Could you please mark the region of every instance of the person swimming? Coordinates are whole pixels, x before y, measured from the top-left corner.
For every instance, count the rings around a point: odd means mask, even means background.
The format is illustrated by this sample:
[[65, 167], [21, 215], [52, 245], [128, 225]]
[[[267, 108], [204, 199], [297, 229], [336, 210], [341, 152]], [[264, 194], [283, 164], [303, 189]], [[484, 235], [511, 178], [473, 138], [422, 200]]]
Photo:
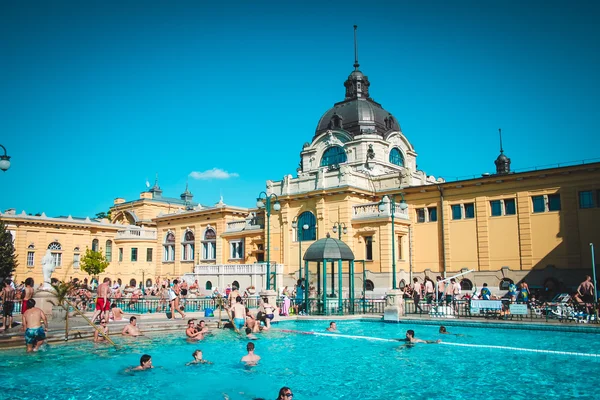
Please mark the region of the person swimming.
[[425, 340], [419, 339], [415, 337], [415, 333], [414, 330], [407, 330], [405, 338], [401, 339], [395, 339], [398, 341], [402, 341], [406, 342], [406, 345], [413, 345], [419, 343], [432, 344], [436, 344], [442, 342], [439, 339], [435, 341]]
[[212, 364], [212, 362], [203, 359], [202, 356], [202, 351], [198, 349], [192, 353], [193, 359], [193, 360], [185, 364], [188, 366], [196, 364]]

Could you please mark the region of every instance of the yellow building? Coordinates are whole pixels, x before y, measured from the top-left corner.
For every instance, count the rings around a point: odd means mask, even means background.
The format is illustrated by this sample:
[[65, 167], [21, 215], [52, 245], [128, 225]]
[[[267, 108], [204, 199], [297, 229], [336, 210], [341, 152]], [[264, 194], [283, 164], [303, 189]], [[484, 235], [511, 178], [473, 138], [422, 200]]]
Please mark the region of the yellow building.
[[[282, 206], [270, 216], [270, 237], [266, 237], [264, 210], [230, 206], [220, 202], [210, 207], [196, 204], [187, 188], [178, 198], [164, 198], [157, 182], [136, 200], [115, 199], [110, 222], [87, 219], [34, 217], [8, 211], [0, 215], [14, 235], [18, 258], [17, 281], [31, 275], [39, 282], [41, 252], [51, 248], [59, 266], [55, 276], [83, 277], [77, 261], [87, 247], [102, 251], [111, 261], [105, 275], [130, 283], [147, 282], [157, 276], [180, 277], [197, 282], [207, 291], [233, 283], [242, 287], [255, 286], [258, 292], [266, 285], [265, 262], [269, 254], [276, 287], [293, 285], [299, 274], [302, 256], [311, 244], [329, 234], [346, 242], [355, 254], [356, 289], [362, 290], [363, 264], [366, 269], [368, 289], [382, 293], [393, 286], [393, 269], [399, 287], [416, 277], [450, 276], [473, 269], [461, 282], [465, 289], [488, 283], [492, 289], [505, 289], [509, 283], [525, 280], [533, 287], [575, 286], [591, 271], [590, 243], [600, 244], [600, 163], [562, 167], [515, 173], [510, 172], [510, 160], [502, 151], [495, 162], [497, 173], [450, 183], [417, 169], [417, 153], [393, 115], [370, 97], [370, 82], [357, 65], [345, 82], [345, 98], [323, 114], [312, 137], [302, 148], [300, 165], [295, 176], [287, 175], [278, 181], [266, 180], [266, 192]], [[335, 280], [329, 287], [337, 292]]]

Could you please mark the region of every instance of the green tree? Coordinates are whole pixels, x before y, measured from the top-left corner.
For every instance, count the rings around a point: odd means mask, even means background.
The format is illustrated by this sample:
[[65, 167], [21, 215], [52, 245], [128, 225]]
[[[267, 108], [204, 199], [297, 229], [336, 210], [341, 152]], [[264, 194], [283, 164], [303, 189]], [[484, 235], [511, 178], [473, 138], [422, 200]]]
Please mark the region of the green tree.
[[0, 220], [0, 282], [7, 278], [10, 278], [12, 274], [16, 268], [18, 264], [16, 258], [15, 250], [13, 242], [13, 238], [10, 232], [6, 229], [6, 225]]
[[95, 215], [95, 218], [98, 219], [103, 219], [105, 218], [109, 220], [110, 222], [111, 218], [111, 214], [110, 210], [107, 212], [100, 212]]
[[81, 269], [86, 272], [90, 275], [94, 276], [104, 272], [109, 264], [102, 253], [88, 249], [87, 249], [85, 254], [81, 260]]

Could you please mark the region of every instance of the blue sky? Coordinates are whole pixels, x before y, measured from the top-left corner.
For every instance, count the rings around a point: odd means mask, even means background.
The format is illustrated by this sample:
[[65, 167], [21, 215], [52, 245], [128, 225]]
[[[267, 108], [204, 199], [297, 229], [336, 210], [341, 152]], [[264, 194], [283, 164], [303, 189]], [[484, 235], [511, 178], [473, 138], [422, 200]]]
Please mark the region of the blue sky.
[[[370, 95], [396, 117], [418, 153], [418, 166], [429, 174], [450, 179], [493, 171], [498, 145], [497, 129], [502, 127], [505, 150], [515, 169], [599, 157], [600, 140], [597, 131], [600, 85], [600, 7], [598, 2], [508, 1], [449, 2], [445, 1], [301, 2], [260, 0], [235, 2], [130, 1], [110, 2], [3, 2], [0, 11], [0, 141], [11, 157], [12, 169], [0, 175], [0, 207], [57, 215], [91, 216], [110, 207], [114, 198], [136, 199], [157, 172], [165, 196], [179, 196], [188, 181], [195, 200], [212, 206], [222, 194], [226, 203], [251, 207], [267, 179], [278, 180], [295, 173], [303, 143], [311, 140], [320, 116], [344, 96], [343, 82], [353, 67], [353, 24], [358, 24], [360, 69], [371, 79]], [[229, 172], [218, 179], [200, 179], [213, 168]]]

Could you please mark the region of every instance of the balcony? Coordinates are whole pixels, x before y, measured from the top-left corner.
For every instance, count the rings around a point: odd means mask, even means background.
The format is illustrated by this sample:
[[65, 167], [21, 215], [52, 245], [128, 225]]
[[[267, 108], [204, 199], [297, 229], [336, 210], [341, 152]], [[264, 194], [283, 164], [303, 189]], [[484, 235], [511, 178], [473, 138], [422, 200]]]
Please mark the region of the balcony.
[[254, 230], [259, 230], [264, 228], [264, 219], [261, 214], [261, 216], [257, 216], [253, 215], [243, 220], [231, 221], [233, 222], [228, 222], [226, 228], [225, 233], [229, 233], [245, 231]]
[[115, 241], [124, 240], [137, 240], [135, 241], [144, 240], [153, 241], [157, 240], [157, 232], [155, 229], [141, 228], [136, 229], [134, 228], [127, 229], [118, 231], [115, 237]]
[[[262, 275], [266, 274], [266, 264], [262, 263], [257, 263], [255, 264], [231, 264], [209, 265], [196, 265], [194, 269], [194, 274], [197, 275]], [[272, 264], [272, 273], [283, 273], [283, 264]]]
[[[354, 206], [353, 207], [352, 219], [354, 220], [371, 219], [386, 218], [386, 219], [391, 217], [391, 202], [384, 203], [385, 208], [383, 212], [379, 212], [379, 203], [377, 202], [375, 203], [370, 203]], [[395, 203], [394, 217], [398, 219], [409, 220], [408, 209], [402, 210], [400, 207], [400, 203]]]

